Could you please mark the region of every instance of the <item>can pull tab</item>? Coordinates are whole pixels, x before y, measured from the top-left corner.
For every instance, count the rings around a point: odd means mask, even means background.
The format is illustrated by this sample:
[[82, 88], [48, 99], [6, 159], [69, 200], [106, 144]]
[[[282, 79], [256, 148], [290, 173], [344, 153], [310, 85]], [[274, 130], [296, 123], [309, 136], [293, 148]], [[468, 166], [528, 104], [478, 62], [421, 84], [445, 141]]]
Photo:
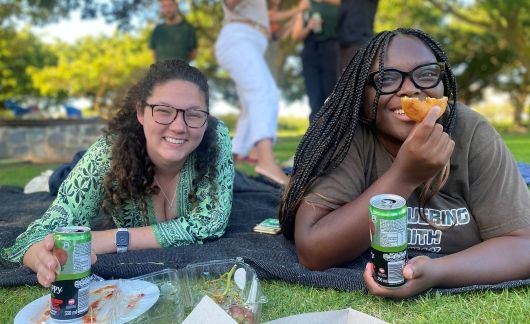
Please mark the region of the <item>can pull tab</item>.
[[381, 199], [381, 204], [383, 208], [392, 208], [393, 205], [396, 204], [397, 201], [393, 199], [387, 198], [382, 200]]

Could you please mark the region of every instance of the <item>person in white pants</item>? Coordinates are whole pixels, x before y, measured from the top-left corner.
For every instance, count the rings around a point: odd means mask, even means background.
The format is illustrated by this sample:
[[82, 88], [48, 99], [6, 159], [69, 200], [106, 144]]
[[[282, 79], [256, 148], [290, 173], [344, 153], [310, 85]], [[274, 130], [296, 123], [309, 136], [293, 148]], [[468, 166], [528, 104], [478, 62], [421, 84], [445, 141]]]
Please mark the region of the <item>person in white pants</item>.
[[256, 173], [263, 175], [283, 185], [287, 182], [288, 178], [276, 163], [272, 149], [272, 145], [276, 138], [277, 123], [279, 104], [279, 91], [264, 58], [264, 54], [268, 41], [269, 24], [265, 0], [224, 0], [223, 5], [225, 16], [225, 23], [215, 44], [215, 55], [221, 67], [226, 69], [235, 83], [242, 108], [233, 140], [232, 151], [235, 157], [245, 158], [252, 149], [256, 148], [257, 158]]

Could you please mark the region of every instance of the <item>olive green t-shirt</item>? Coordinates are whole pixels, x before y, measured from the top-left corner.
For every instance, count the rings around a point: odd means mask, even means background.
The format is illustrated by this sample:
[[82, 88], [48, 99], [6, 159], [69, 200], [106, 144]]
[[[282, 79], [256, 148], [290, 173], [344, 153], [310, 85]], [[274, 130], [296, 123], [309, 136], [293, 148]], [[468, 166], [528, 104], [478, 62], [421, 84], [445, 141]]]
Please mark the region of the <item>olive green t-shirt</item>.
[[188, 62], [191, 60], [190, 53], [197, 48], [197, 41], [194, 27], [188, 23], [184, 18], [180, 23], [171, 25], [164, 23], [156, 26], [151, 36], [149, 46], [155, 53], [157, 62], [158, 61], [169, 59], [180, 59]]
[[[438, 194], [428, 201], [425, 210], [425, 215], [437, 225], [446, 228], [444, 231], [434, 228], [422, 220], [418, 212], [418, 197], [414, 193], [407, 198], [408, 214], [408, 232], [409, 248], [441, 253], [451, 253], [463, 250], [486, 240], [530, 225], [530, 193], [510, 152], [499, 135], [484, 118], [467, 107], [458, 104], [456, 125], [452, 136], [455, 142], [455, 146], [451, 159], [450, 175], [448, 181]], [[336, 209], [356, 198], [389, 169], [394, 159], [377, 140], [369, 127], [361, 124], [356, 130], [352, 144], [344, 161], [334, 170], [317, 180], [305, 198], [309, 202], [317, 203], [332, 209]]]

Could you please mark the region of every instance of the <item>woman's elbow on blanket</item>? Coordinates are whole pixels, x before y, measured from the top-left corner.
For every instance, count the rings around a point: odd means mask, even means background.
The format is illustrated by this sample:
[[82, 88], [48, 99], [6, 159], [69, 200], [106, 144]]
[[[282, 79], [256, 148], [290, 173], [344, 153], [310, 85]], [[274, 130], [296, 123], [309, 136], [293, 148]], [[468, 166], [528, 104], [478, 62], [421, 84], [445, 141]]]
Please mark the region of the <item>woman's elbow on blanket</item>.
[[316, 250], [309, 247], [303, 245], [305, 244], [296, 244], [296, 249], [299, 263], [310, 270], [319, 271], [323, 271], [331, 266], [320, 256]]

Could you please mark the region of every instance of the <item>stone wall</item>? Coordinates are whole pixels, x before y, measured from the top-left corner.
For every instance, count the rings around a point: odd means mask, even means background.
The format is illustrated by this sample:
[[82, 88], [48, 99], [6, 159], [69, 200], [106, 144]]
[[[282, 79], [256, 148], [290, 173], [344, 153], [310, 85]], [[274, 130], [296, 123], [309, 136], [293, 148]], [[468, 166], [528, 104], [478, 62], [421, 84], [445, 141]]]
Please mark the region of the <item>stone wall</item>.
[[105, 121], [94, 119], [85, 120], [81, 119], [70, 119], [68, 120], [20, 120], [0, 121], [0, 159], [11, 159], [29, 161], [36, 163], [51, 162], [63, 162], [70, 161], [74, 154], [80, 150], [88, 148], [99, 136], [103, 134], [102, 130], [106, 127]]

